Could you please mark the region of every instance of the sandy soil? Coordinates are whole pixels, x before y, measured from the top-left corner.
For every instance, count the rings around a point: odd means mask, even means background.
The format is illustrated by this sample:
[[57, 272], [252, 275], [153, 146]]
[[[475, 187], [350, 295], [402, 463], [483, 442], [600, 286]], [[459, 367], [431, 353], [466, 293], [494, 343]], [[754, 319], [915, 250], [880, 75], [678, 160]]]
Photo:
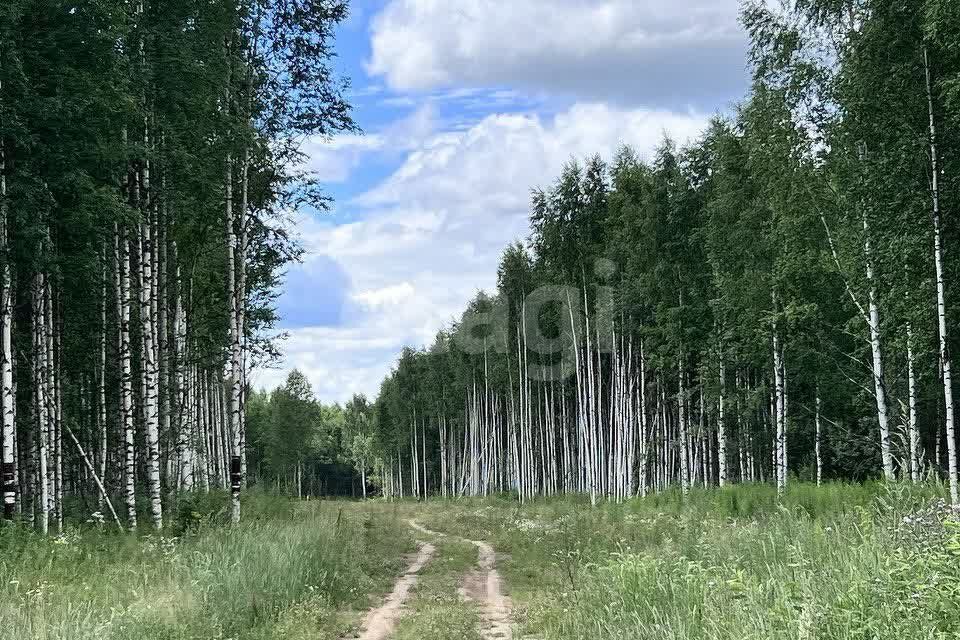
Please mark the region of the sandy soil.
[[[477, 567], [465, 576], [459, 593], [467, 600], [478, 602], [481, 608], [481, 635], [484, 640], [508, 640], [512, 639], [511, 618], [512, 604], [510, 598], [503, 593], [503, 582], [496, 568], [496, 554], [494, 549], [488, 542], [461, 539], [478, 547], [478, 560]], [[432, 536], [445, 537], [444, 534], [427, 529], [412, 519], [409, 524], [419, 532]]]
[[436, 550], [432, 544], [425, 543], [420, 546], [419, 552], [402, 576], [397, 580], [391, 593], [381, 605], [369, 611], [359, 633], [355, 638], [362, 640], [382, 640], [388, 638], [393, 631], [397, 621], [401, 615], [403, 605], [407, 598], [412, 587], [416, 584], [419, 572], [429, 561], [433, 556]]

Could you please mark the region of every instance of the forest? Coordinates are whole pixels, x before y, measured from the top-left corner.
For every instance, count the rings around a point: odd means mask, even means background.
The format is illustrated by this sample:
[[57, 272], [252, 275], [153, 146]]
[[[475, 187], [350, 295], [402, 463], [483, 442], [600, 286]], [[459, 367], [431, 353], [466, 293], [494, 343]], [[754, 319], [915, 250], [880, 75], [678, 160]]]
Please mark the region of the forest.
[[372, 12], [342, 0], [5, 0], [0, 6], [0, 433], [4, 511], [0, 527], [0, 640], [420, 640], [643, 638], [731, 640], [956, 638], [960, 634], [960, 496], [952, 353], [960, 346], [956, 210], [960, 209], [960, 0], [837, 0], [745, 1], [738, 14], [748, 47], [749, 90], [689, 142], [664, 137], [653, 151], [623, 144], [614, 154], [571, 158], [548, 183], [506, 185], [529, 196], [528, 233], [502, 249], [491, 291], [462, 291], [466, 307], [427, 344], [403, 347], [375, 398], [351, 388], [344, 403], [319, 399], [307, 371], [284, 369], [285, 383], [256, 389], [254, 372], [285, 366], [285, 329], [278, 307], [288, 275], [308, 252], [298, 236], [299, 213], [321, 218], [332, 209], [331, 187], [312, 172], [306, 142], [359, 137], [356, 97], [338, 62], [344, 25]]
[[70, 504], [93, 505], [92, 509], [121, 528], [135, 528], [141, 519], [161, 530], [169, 495], [214, 487], [232, 491], [232, 519], [240, 519], [240, 492], [247, 483], [245, 421], [248, 371], [276, 356], [275, 301], [283, 267], [298, 258], [300, 249], [290, 234], [289, 212], [299, 207], [325, 208], [328, 199], [302, 167], [301, 137], [355, 130], [341, 80], [331, 69], [333, 28], [347, 16], [346, 3], [317, 0], [194, 3], [189, 1], [47, 3], [15, 0], [0, 7], [0, 337], [2, 345], [3, 487], [6, 518], [22, 517], [42, 531], [62, 531]]
[[626, 146], [611, 158], [572, 159], [552, 184], [532, 189], [529, 237], [503, 250], [495, 292], [478, 292], [458, 322], [440, 332], [431, 346], [406, 349], [382, 386], [371, 425], [377, 475], [388, 495], [482, 496], [510, 492], [519, 499], [577, 493], [615, 501], [675, 486], [720, 486], [737, 482], [771, 482], [782, 492], [790, 480], [933, 479], [948, 482], [952, 504], [960, 504], [951, 353], [956, 346], [956, 224], [960, 163], [960, 7], [953, 3], [851, 3], [808, 0], [778, 12], [758, 3], [744, 6], [743, 21], [751, 40], [752, 89], [730, 116], [717, 116], [697, 142], [679, 147], [666, 138], [648, 161]]

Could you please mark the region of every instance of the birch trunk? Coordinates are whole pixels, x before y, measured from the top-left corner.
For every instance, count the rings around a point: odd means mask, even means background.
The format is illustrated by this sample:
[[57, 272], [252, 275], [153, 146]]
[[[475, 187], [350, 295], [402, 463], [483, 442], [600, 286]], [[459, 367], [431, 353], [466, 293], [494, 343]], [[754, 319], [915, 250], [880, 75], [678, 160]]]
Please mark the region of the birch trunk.
[[718, 487], [724, 487], [727, 481], [727, 449], [725, 415], [725, 394], [726, 376], [725, 361], [721, 344], [719, 356], [719, 392], [718, 411], [717, 434], [718, 444], [717, 448], [718, 462]]
[[[143, 418], [146, 450], [147, 487], [150, 500], [152, 526], [159, 531], [163, 526], [161, 495], [158, 404], [158, 377], [156, 357], [154, 315], [153, 282], [154, 278], [153, 267], [152, 225], [149, 219], [141, 223], [141, 243], [140, 266], [142, 282], [140, 289], [140, 308], [142, 365], [144, 372]], [[144, 190], [149, 194], [149, 169], [145, 167], [143, 178]], [[145, 208], [149, 218], [150, 205], [148, 201]]]
[[[154, 312], [154, 339], [155, 353], [158, 430], [167, 442], [175, 441], [171, 437], [170, 368], [169, 351], [170, 343], [168, 329], [168, 287], [167, 268], [168, 264], [167, 231], [166, 179], [162, 174], [160, 196], [164, 200], [155, 206], [154, 245], [154, 263], [155, 267], [153, 283], [155, 295], [153, 308]], [[174, 457], [169, 444], [166, 458], [170, 467]], [[173, 472], [168, 471], [167, 476], [169, 484], [175, 486]]]
[[[107, 471], [108, 443], [106, 379], [107, 355], [107, 335], [108, 331], [107, 318], [107, 296], [108, 284], [107, 261], [107, 245], [104, 241], [101, 252], [101, 284], [100, 319], [100, 342], [97, 403], [97, 430], [99, 437], [99, 453], [94, 455], [100, 479], [105, 479]], [[104, 495], [102, 493], [98, 501], [98, 506], [102, 507]]]
[[689, 493], [690, 487], [689, 431], [688, 426], [686, 406], [686, 376], [682, 357], [678, 357], [677, 362], [677, 368], [679, 384], [678, 403], [680, 454], [681, 458], [680, 463], [681, 485], [683, 494]]
[[646, 373], [646, 362], [643, 339], [640, 340], [639, 387], [638, 391], [639, 399], [639, 416], [640, 414], [639, 427], [640, 431], [639, 438], [641, 445], [639, 479], [639, 492], [642, 497], [646, 495], [648, 482], [647, 478], [648, 458], [650, 446], [648, 442], [646, 386], [647, 386]]
[[[785, 389], [783, 371], [782, 352], [779, 333], [776, 321], [774, 321], [772, 328], [773, 358], [774, 374], [774, 388], [773, 417], [775, 424], [774, 468], [777, 490], [780, 495], [784, 493], [786, 485], [785, 452], [786, 443], [785, 414], [784, 408], [785, 402]], [[774, 293], [774, 305], [776, 305], [776, 297]]]
[[231, 520], [235, 524], [240, 522], [240, 492], [242, 483], [240, 415], [241, 369], [241, 348], [238, 327], [239, 310], [237, 300], [236, 273], [236, 255], [235, 214], [233, 204], [233, 178], [232, 155], [227, 153], [224, 185], [225, 191], [225, 207], [227, 250], [227, 295], [229, 303], [230, 352], [228, 407], [231, 442], [230, 471], [231, 505]]
[[907, 323], [907, 365], [908, 387], [908, 413], [907, 418], [909, 454], [909, 466], [911, 481], [915, 483], [920, 482], [921, 468], [920, 441], [919, 431], [917, 423], [916, 390], [916, 379], [913, 346], [913, 332], [911, 323]]
[[238, 417], [239, 433], [239, 453], [241, 461], [241, 487], [246, 489], [247, 483], [246, 432], [245, 400], [246, 392], [246, 323], [248, 230], [249, 188], [249, 176], [250, 154], [249, 147], [244, 147], [241, 171], [241, 204], [238, 219], [239, 235], [238, 242], [236, 294], [237, 313], [236, 318], [238, 339], [240, 346], [239, 369]]
[[939, 356], [942, 372], [948, 464], [948, 474], [952, 505], [956, 507], [960, 506], [960, 490], [958, 486], [954, 408], [952, 389], [951, 362], [947, 329], [944, 274], [939, 184], [939, 173], [936, 130], [934, 114], [932, 85], [928, 51], [924, 45], [924, 57], [925, 79], [929, 121], [929, 145], [931, 169], [931, 201], [934, 232], [934, 256], [936, 277]]
[[44, 336], [46, 352], [46, 383], [43, 391], [48, 420], [50, 454], [52, 458], [50, 486], [51, 510], [53, 514], [57, 533], [63, 533], [63, 467], [61, 431], [62, 419], [59, 382], [60, 378], [59, 363], [58, 327], [54, 319], [55, 311], [52, 289], [49, 276], [46, 276], [44, 288]]
[[883, 469], [886, 481], [891, 481], [895, 479], [890, 437], [888, 411], [883, 375], [879, 312], [876, 300], [876, 288], [869, 223], [865, 208], [862, 213], [862, 224], [864, 235], [864, 251], [866, 266], [866, 275], [868, 286], [868, 321], [872, 360], [872, 374], [876, 401]]
[[37, 439], [36, 446], [37, 452], [36, 485], [37, 489], [33, 494], [38, 498], [39, 524], [42, 533], [47, 534], [49, 529], [50, 492], [49, 487], [48, 452], [49, 433], [47, 407], [45, 395], [47, 357], [44, 334], [45, 333], [44, 302], [45, 279], [41, 272], [34, 277], [32, 318], [34, 373], [33, 371], [34, 393], [33, 404], [35, 415]]
[[130, 327], [131, 301], [130, 284], [130, 255], [129, 240], [121, 235], [115, 225], [115, 259], [117, 266], [115, 273], [115, 281], [118, 300], [120, 373], [120, 421], [123, 429], [124, 445], [124, 490], [127, 513], [127, 522], [129, 529], [135, 530], [137, 526], [135, 479], [135, 451]]
[[8, 217], [5, 146], [0, 138], [0, 262], [0, 343], [0, 396], [2, 416], [2, 474], [3, 516], [5, 520], [12, 520], [16, 514], [17, 496], [17, 482], [15, 444], [16, 433], [14, 417], [14, 406], [15, 400], [12, 365], [13, 361], [12, 336], [13, 313], [12, 306], [12, 288], [8, 238]]
[[816, 482], [819, 487], [822, 483], [822, 473], [823, 469], [821, 447], [821, 399], [819, 389], [819, 381], [816, 388], [815, 407], [815, 452], [816, 474]]

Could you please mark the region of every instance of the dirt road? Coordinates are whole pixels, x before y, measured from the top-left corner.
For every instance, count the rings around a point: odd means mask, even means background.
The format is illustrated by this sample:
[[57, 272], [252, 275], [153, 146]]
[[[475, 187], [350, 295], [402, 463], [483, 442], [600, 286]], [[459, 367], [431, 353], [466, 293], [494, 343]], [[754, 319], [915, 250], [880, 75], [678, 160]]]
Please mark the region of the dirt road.
[[[465, 576], [459, 593], [467, 600], [478, 603], [481, 610], [481, 637], [485, 640], [510, 640], [512, 636], [511, 618], [512, 606], [510, 598], [504, 594], [503, 581], [496, 567], [496, 552], [488, 542], [456, 538], [474, 545], [478, 550], [478, 562], [476, 568]], [[448, 537], [444, 534], [427, 529], [414, 520], [410, 520], [410, 525], [416, 530], [429, 536]]]
[[416, 557], [408, 567], [405, 573], [397, 580], [391, 593], [381, 605], [369, 611], [359, 633], [356, 637], [360, 640], [384, 640], [390, 637], [402, 612], [402, 608], [418, 578], [417, 575], [433, 556], [436, 550], [433, 544], [423, 542]]

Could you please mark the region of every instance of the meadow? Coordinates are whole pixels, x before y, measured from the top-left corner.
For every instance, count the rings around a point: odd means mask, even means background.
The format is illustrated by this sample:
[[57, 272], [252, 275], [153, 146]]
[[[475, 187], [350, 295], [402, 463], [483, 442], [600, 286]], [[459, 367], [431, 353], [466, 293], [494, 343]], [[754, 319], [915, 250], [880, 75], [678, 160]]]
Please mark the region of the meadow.
[[430, 503], [423, 518], [432, 528], [490, 540], [503, 556], [501, 566], [515, 603], [515, 614], [522, 636], [555, 639], [605, 638], [732, 639], [812, 638], [847, 639], [881, 638], [942, 639], [960, 637], [960, 525], [951, 517], [938, 487], [831, 484], [822, 487], [794, 483], [780, 500], [774, 488], [762, 484], [694, 491], [685, 499], [678, 491], [592, 508], [587, 501], [548, 500], [519, 507], [507, 501], [448, 505]]
[[780, 499], [769, 485], [743, 485], [682, 494], [673, 492], [594, 507], [579, 498], [547, 498], [521, 505], [509, 498], [391, 502], [298, 501], [261, 495], [248, 499], [250, 519], [235, 528], [219, 522], [221, 513], [202, 503], [183, 507], [176, 535], [119, 535], [94, 523], [79, 523], [59, 537], [46, 538], [9, 527], [0, 532], [0, 639], [272, 639], [343, 638], [355, 633], [367, 608], [380, 602], [424, 535], [409, 526], [411, 518], [447, 536], [435, 539], [437, 553], [420, 575], [392, 637], [471, 640], [478, 637], [476, 604], [464, 601], [457, 589], [476, 560], [476, 550], [458, 538], [489, 541], [497, 551], [497, 565], [513, 603], [514, 637], [553, 639], [607, 638], [730, 639], [812, 638], [833, 639], [900, 638], [940, 640], [960, 637], [960, 526], [944, 502], [942, 486], [831, 484], [821, 487], [796, 483]]
[[402, 565], [404, 554], [414, 548], [410, 529], [387, 509], [360, 509], [346, 503], [319, 501], [301, 502], [266, 496], [252, 496], [246, 503], [248, 518], [235, 528], [224, 524], [228, 495], [181, 506], [178, 524], [165, 534], [120, 535], [110, 527], [89, 523], [69, 528], [62, 536], [46, 538], [23, 530], [0, 529], [0, 640], [178, 640], [211, 639], [258, 640], [338, 637], [370, 603], [371, 595], [385, 591]]

